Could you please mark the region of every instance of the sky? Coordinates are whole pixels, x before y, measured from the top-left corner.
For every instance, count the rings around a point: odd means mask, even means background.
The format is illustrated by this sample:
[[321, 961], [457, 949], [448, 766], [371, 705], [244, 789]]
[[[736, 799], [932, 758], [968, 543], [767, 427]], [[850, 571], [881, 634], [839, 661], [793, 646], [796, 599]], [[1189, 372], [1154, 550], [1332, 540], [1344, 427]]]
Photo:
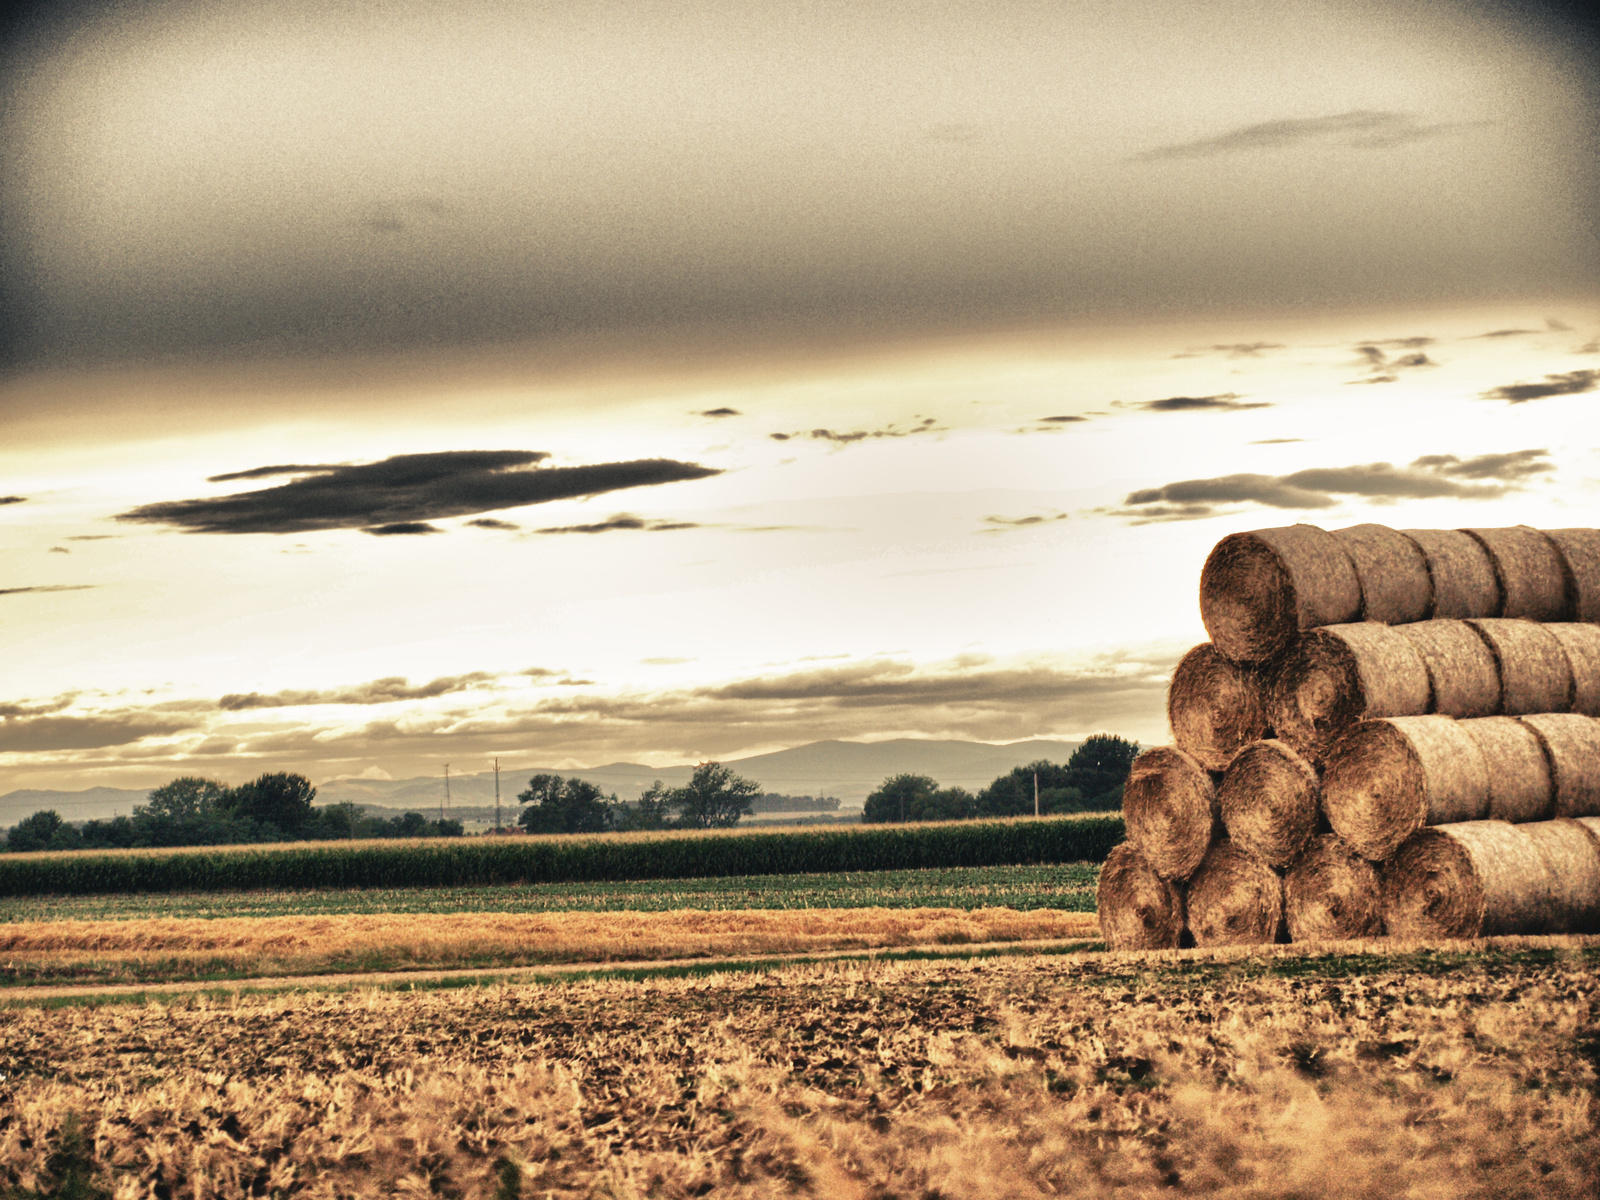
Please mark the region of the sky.
[[5, 28], [0, 68], [0, 788], [150, 787], [180, 774], [395, 778], [507, 765], [674, 764], [740, 757], [827, 738], [1075, 739], [1097, 731], [1165, 742], [1164, 683], [1181, 652], [1204, 638], [1195, 597], [1204, 555], [1227, 532], [1301, 522], [1434, 527], [1595, 525], [1600, 489], [1600, 94], [1596, 30], [1570, 6], [1505, 3], [930, 4], [510, 3], [125, 3], [22, 8]]

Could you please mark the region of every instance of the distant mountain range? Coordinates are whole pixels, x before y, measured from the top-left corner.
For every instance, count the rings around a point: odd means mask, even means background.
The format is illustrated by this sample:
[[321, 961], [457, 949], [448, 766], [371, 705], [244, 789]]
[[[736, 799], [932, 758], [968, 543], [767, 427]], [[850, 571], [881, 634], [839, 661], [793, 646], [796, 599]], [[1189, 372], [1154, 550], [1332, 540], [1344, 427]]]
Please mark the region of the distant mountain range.
[[[896, 739], [879, 742], [822, 741], [771, 753], [723, 761], [738, 774], [754, 780], [770, 793], [837, 797], [844, 809], [857, 808], [888, 776], [902, 773], [929, 774], [943, 786], [961, 786], [975, 791], [1018, 766], [1040, 760], [1065, 762], [1081, 743], [1038, 739], [1001, 745], [957, 740]], [[8, 826], [40, 809], [53, 809], [69, 822], [128, 814], [146, 799], [147, 791], [98, 787], [79, 791], [23, 789], [0, 795], [0, 826]], [[531, 765], [501, 768], [501, 804], [515, 811], [516, 797], [534, 773], [547, 772], [584, 779], [623, 800], [633, 800], [656, 779], [671, 787], [689, 781], [694, 764], [655, 768], [633, 763], [619, 762], [588, 769], [568, 770]], [[443, 773], [401, 780], [341, 779], [318, 784], [317, 804], [350, 802], [435, 813], [446, 794]], [[451, 806], [493, 806], [496, 788], [492, 771], [451, 775]]]

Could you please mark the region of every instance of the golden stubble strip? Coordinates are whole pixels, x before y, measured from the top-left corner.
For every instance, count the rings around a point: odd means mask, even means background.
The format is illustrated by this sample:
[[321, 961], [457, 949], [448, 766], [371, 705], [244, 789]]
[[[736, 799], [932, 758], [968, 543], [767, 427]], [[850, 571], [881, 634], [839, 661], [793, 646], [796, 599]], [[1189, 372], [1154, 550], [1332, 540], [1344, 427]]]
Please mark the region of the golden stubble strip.
[[595, 961], [806, 952], [839, 949], [1096, 937], [1095, 915], [1054, 910], [902, 908], [710, 911], [468, 914], [379, 914], [200, 919], [154, 918], [123, 920], [28, 922], [0, 927], [0, 960], [34, 965], [92, 957], [101, 962], [163, 954], [243, 963], [266, 960], [299, 969], [375, 956], [423, 966], [516, 955], [544, 961]]

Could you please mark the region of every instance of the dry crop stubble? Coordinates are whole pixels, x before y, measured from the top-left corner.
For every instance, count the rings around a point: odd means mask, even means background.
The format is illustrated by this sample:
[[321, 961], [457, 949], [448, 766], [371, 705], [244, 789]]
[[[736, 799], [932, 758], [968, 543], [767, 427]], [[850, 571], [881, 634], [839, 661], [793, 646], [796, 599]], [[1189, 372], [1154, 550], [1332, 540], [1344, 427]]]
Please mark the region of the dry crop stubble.
[[1598, 959], [1593, 939], [1549, 940], [1541, 950], [1446, 957], [1386, 950], [1349, 960], [1301, 953], [1211, 962], [1194, 952], [975, 962], [810, 967], [699, 979], [485, 988], [453, 993], [304, 995], [127, 1007], [16, 1010], [0, 1054], [0, 1181], [44, 1188], [69, 1113], [87, 1130], [94, 1169], [129, 1196], [345, 1195], [616, 1196], [1032, 1197], [1052, 1194], [1589, 1197], [1600, 1182], [1600, 1139], [1593, 1119]]
[[835, 950], [1097, 937], [1095, 914], [1051, 909], [864, 909], [847, 909], [501, 914], [393, 914], [244, 918], [32, 922], [0, 926], [0, 976], [15, 982], [153, 982], [199, 978], [293, 976], [353, 970], [393, 970], [806, 953]]

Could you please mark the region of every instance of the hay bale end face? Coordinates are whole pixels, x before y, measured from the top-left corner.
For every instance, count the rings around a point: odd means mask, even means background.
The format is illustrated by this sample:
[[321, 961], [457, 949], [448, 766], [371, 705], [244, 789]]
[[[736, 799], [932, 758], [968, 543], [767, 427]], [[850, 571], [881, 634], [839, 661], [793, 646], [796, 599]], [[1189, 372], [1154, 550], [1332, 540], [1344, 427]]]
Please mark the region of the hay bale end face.
[[1356, 570], [1362, 598], [1361, 617], [1367, 621], [1396, 624], [1420, 621], [1428, 616], [1432, 607], [1432, 590], [1426, 558], [1418, 545], [1403, 533], [1383, 525], [1364, 524], [1333, 531], [1343, 545]]
[[1488, 812], [1490, 795], [1487, 765], [1475, 741], [1451, 718], [1433, 715], [1362, 721], [1333, 747], [1322, 779], [1323, 809], [1331, 826], [1358, 854], [1372, 861], [1387, 859], [1422, 826], [1484, 819]]
[[1452, 618], [1497, 617], [1501, 611], [1501, 593], [1492, 561], [1481, 543], [1461, 530], [1401, 530], [1423, 553], [1429, 572], [1432, 601], [1430, 616], [1436, 619]]
[[1286, 923], [1292, 941], [1335, 940], [1380, 936], [1383, 932], [1381, 883], [1377, 868], [1359, 855], [1333, 833], [1313, 836], [1300, 857], [1290, 867], [1284, 882]]
[[1475, 619], [1467, 623], [1479, 632], [1497, 661], [1501, 685], [1499, 712], [1512, 716], [1537, 713], [1565, 713], [1571, 710], [1574, 693], [1574, 682], [1570, 664], [1560, 641], [1544, 626], [1529, 620], [1515, 619]]
[[1600, 625], [1575, 623], [1555, 623], [1544, 627], [1560, 644], [1567, 658], [1573, 679], [1572, 711], [1593, 717], [1600, 716]]
[[1527, 526], [1463, 530], [1483, 545], [1493, 563], [1502, 596], [1501, 617], [1542, 622], [1569, 621], [1569, 598], [1568, 569], [1555, 543], [1541, 531]]
[[1520, 719], [1537, 737], [1548, 761], [1553, 784], [1552, 815], [1559, 817], [1600, 817], [1600, 721], [1580, 714], [1546, 714], [1528, 714]]
[[1133, 950], [1178, 948], [1185, 924], [1184, 901], [1181, 889], [1158, 875], [1131, 844], [1124, 842], [1113, 848], [1101, 870], [1096, 895], [1099, 925], [1107, 947], [1114, 950]]
[[1268, 718], [1277, 736], [1311, 761], [1321, 763], [1336, 740], [1362, 719], [1392, 716], [1421, 715], [1429, 712], [1430, 684], [1426, 663], [1412, 642], [1388, 626], [1371, 622], [1328, 626], [1302, 635], [1285, 657], [1275, 677]]
[[1168, 880], [1184, 880], [1194, 872], [1220, 831], [1220, 814], [1215, 786], [1209, 773], [1199, 762], [1176, 747], [1155, 747], [1139, 755], [1133, 762], [1124, 788], [1123, 809], [1128, 837], [1152, 869]]
[[1222, 771], [1243, 746], [1268, 736], [1263, 683], [1257, 670], [1231, 662], [1208, 642], [1191, 649], [1176, 666], [1168, 690], [1168, 716], [1175, 743], [1209, 771]]
[[1219, 651], [1236, 662], [1262, 663], [1276, 655], [1300, 629], [1351, 621], [1359, 615], [1362, 591], [1353, 564], [1339, 539], [1317, 526], [1298, 525], [1229, 535], [1214, 546], [1202, 570], [1200, 585], [1200, 613], [1210, 639]]
[[1314, 768], [1282, 740], [1260, 740], [1241, 750], [1227, 770], [1218, 791], [1219, 808], [1230, 842], [1274, 867], [1287, 867], [1300, 853], [1315, 832], [1320, 814], [1320, 788]]
[[1521, 830], [1534, 841], [1545, 858], [1553, 882], [1552, 911], [1545, 932], [1554, 934], [1600, 932], [1600, 838], [1576, 820], [1558, 819], [1519, 826]]
[[1600, 623], [1600, 530], [1589, 528], [1573, 528], [1543, 531], [1556, 547], [1565, 565], [1570, 589], [1570, 619], [1577, 622]]
[[1385, 923], [1391, 936], [1410, 938], [1473, 938], [1498, 935], [1542, 933], [1559, 922], [1556, 907], [1557, 883], [1539, 841], [1523, 832], [1529, 828], [1497, 821], [1477, 821], [1426, 828], [1404, 844], [1382, 870]]
[[1269, 865], [1226, 840], [1215, 844], [1189, 882], [1186, 898], [1189, 926], [1197, 946], [1210, 946], [1271, 943], [1288, 937], [1283, 917], [1283, 881]]
[[1482, 635], [1467, 621], [1451, 619], [1434, 619], [1396, 628], [1396, 632], [1410, 642], [1419, 652], [1428, 671], [1430, 691], [1430, 711], [1459, 718], [1486, 717], [1500, 712], [1502, 686], [1498, 662]]
[[1521, 720], [1509, 717], [1489, 717], [1462, 721], [1459, 726], [1478, 746], [1487, 768], [1489, 800], [1486, 817], [1516, 823], [1548, 820], [1553, 814], [1555, 790], [1547, 752], [1535, 731]]

